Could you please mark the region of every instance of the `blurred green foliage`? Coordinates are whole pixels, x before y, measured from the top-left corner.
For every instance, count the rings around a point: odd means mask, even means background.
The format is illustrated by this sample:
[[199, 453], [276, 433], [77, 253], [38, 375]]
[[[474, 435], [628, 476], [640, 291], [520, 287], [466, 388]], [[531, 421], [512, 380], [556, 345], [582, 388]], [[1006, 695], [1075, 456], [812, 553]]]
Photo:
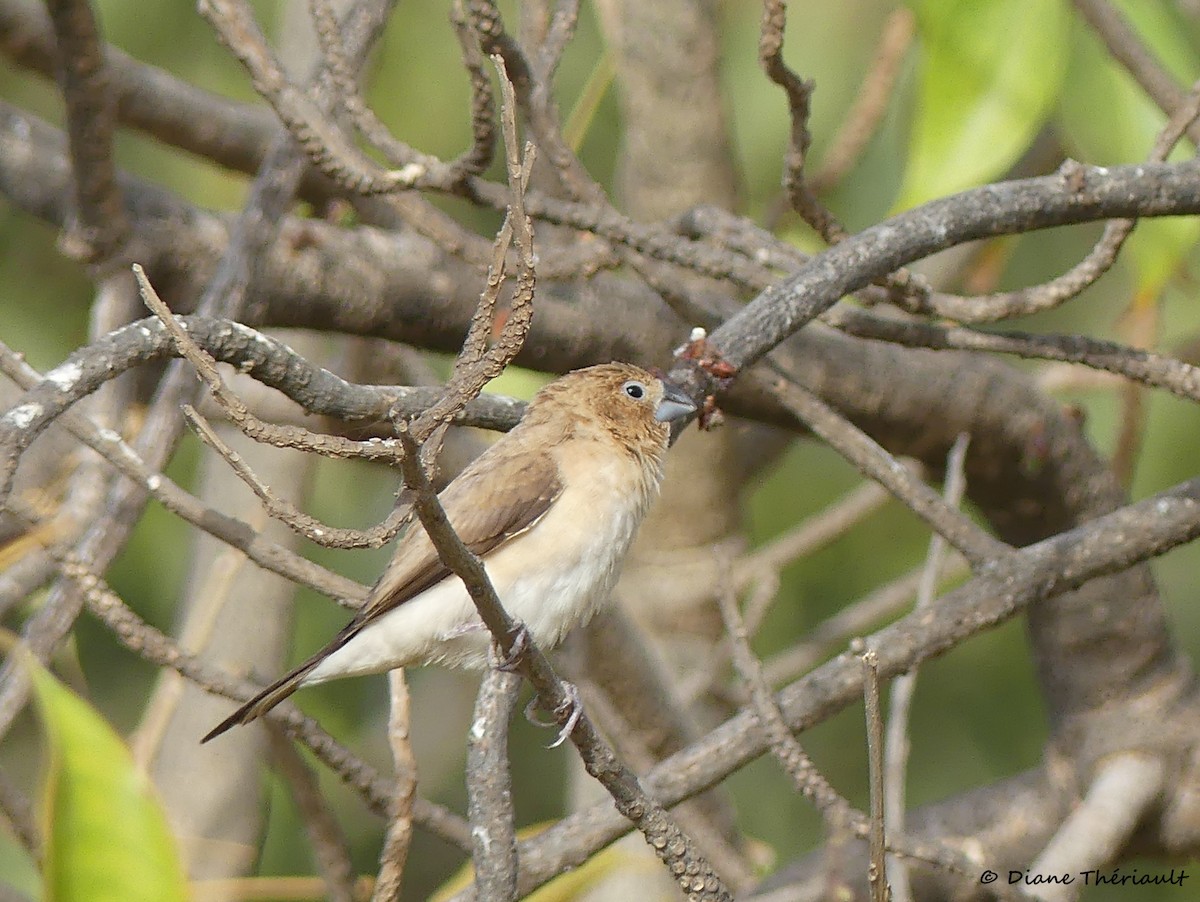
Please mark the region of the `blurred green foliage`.
[[136, 766], [126, 745], [94, 708], [69, 690], [29, 656], [25, 655], [47, 741], [46, 777], [43, 788], [43, 821], [45, 829], [41, 866], [44, 899], [49, 902], [85, 899], [96, 902], [182, 902], [188, 895], [182, 861], [165, 813], [147, 776]]
[[[955, 25], [950, 45], [917, 38], [886, 116], [854, 172], [828, 196], [829, 204], [852, 229], [878, 222], [897, 204], [1001, 176], [1044, 126], [1073, 154], [1088, 162], [1132, 162], [1144, 157], [1163, 119], [1106, 60], [1087, 28], [1066, 21], [1066, 2], [1038, 1], [1052, 45], [1035, 45], [1043, 65], [1021, 69], [1037, 99], [1021, 116], [976, 129], [974, 102], [990, 96], [987, 83], [970, 92], [954, 78], [970, 60], [939, 66], [937, 52], [979, 50], [1011, 78], [1014, 47], [1002, 36], [976, 34], [979, 24], [1034, 9], [1015, 0], [916, 3], [923, 28]], [[913, 714], [910, 800], [916, 805], [1012, 774], [1038, 761], [1047, 728], [1019, 621], [976, 639], [923, 669]], [[467, 87], [443, 2], [411, 0], [400, 5], [372, 65], [372, 105], [397, 134], [424, 151], [451, 157], [468, 144]], [[54, 232], [5, 205], [0, 214], [0, 335], [40, 367], [50, 366], [86, 340], [90, 289], [83, 273], [56, 254]], [[756, 650], [765, 655], [785, 647], [812, 625], [923, 560], [928, 534], [912, 515], [893, 505], [840, 541], [789, 569]], [[1155, 235], [1070, 306], [1023, 321], [1021, 327], [1119, 338], [1129, 298], [1150, 286], [1161, 313], [1160, 344], [1169, 348], [1196, 341], [1194, 223], [1148, 223], [1137, 232]], [[870, 64], [876, 38], [894, 4], [880, 0], [792, 3], [786, 55], [793, 68], [815, 80], [812, 158], [819, 162]], [[776, 198], [788, 126], [782, 93], [765, 79], [756, 63], [759, 5], [733, 1], [722, 4], [723, 75], [740, 174], [743, 213], [760, 219]], [[188, 4], [158, 0], [100, 0], [103, 27], [110, 41], [132, 55], [226, 96], [253, 99], [247, 78]], [[831, 452], [808, 442], [793, 448], [747, 500], [746, 521], [753, 543], [763, 543], [858, 485], [859, 476]], [[462, 809], [462, 744], [472, 700], [471, 679], [438, 671], [418, 672], [414, 734], [424, 794]], [[185, 567], [187, 530], [153, 506], [111, 576], [114, 587], [150, 622], [169, 627]], [[745, 829], [786, 861], [820, 841], [819, 821], [772, 762], [764, 759], [731, 779]], [[127, 169], [209, 207], [237, 210], [248, 181], [128, 132], [119, 139], [119, 161]], [[1132, 494], [1139, 497], [1194, 475], [1200, 423], [1194, 407], [1167, 395], [1154, 395]], [[93, 625], [84, 625], [75, 644], [89, 696], [112, 722], [124, 728], [134, 724], [154, 675]], [[385, 770], [389, 758], [379, 727], [386, 713], [383, 680], [353, 680], [301, 693], [299, 703]], [[363, 525], [378, 521], [389, 507], [396, 476], [359, 464], [323, 463], [319, 470], [311, 512], [330, 523]], [[514, 728], [516, 796], [522, 824], [550, 818], [562, 805], [566, 750], [545, 751], [545, 735], [518, 720]], [[1037, 283], [1063, 271], [1085, 254], [1100, 231], [1092, 227], [1046, 232], [998, 246], [1005, 261], [999, 288]], [[837, 787], [858, 804], [866, 804], [862, 709], [847, 711], [803, 737], [806, 746]], [[1183, 79], [1196, 76], [1197, 23], [1163, 0], [1130, 0], [1123, 4]], [[1200, 608], [1192, 602], [1200, 551], [1187, 546], [1155, 564], [1183, 646], [1195, 657], [1200, 650]], [[287, 795], [275, 788], [261, 866], [262, 874], [313, 873], [313, 863]], [[569, 49], [557, 79], [560, 107], [569, 112], [603, 53], [594, 11], [585, 4], [578, 36]], [[364, 873], [374, 872], [382, 828], [337, 781], [322, 775]], [[610, 92], [599, 105], [582, 140], [581, 156], [597, 178], [610, 178], [616, 156], [620, 117]], [[407, 874], [412, 898], [422, 898], [462, 862], [456, 853], [418, 833]], [[54, 90], [43, 81], [7, 68], [0, 71], [2, 96], [56, 121], [61, 118]], [[1086, 410], [1086, 430], [1099, 448], [1111, 452], [1119, 410], [1111, 393], [1096, 390], [1063, 396]], [[296, 653], [316, 646], [342, 623], [344, 614], [308, 596], [301, 600]], [[32, 783], [40, 756], [32, 723], [24, 719], [0, 751], [6, 769]], [[369, 583], [387, 552], [315, 553], [316, 558]], [[279, 26], [281, 4], [259, 2], [254, 5], [268, 31]], [[501, 389], [529, 396], [538, 379], [514, 375]], [[1088, 902], [1136, 898], [1119, 888], [1086, 892]], [[448, 202], [447, 207], [484, 229], [495, 219]], [[0, 836], [0, 876], [21, 855]], [[187, 481], [193, 450], [172, 464], [172, 475]], [[1136, 899], [1178, 899], [1168, 891], [1138, 890]], [[1007, 130], [1012, 141], [999, 148], [994, 129]], [[938, 163], [942, 154], [981, 156]], [[1018, 34], [1037, 33], [1036, 23], [1024, 22]]]

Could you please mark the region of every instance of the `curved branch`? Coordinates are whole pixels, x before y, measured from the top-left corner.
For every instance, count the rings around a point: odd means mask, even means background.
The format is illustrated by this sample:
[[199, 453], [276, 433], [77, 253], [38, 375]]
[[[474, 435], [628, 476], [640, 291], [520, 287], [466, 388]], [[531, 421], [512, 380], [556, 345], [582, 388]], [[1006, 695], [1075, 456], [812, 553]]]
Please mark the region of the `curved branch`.
[[1102, 219], [1131, 218], [1200, 213], [1200, 162], [1194, 160], [1176, 164], [1145, 164], [1101, 168], [1073, 164], [1053, 175], [994, 184], [936, 200], [877, 224], [814, 256], [781, 285], [769, 287], [712, 334], [711, 341], [732, 364], [744, 369], [845, 296], [913, 261], [972, 240]]
[[[216, 360], [234, 365], [242, 372], [288, 395], [310, 412], [346, 420], [385, 419], [391, 409], [405, 416], [415, 415], [440, 398], [441, 390], [435, 387], [393, 388], [352, 384], [304, 359], [280, 342], [235, 322], [196, 317], [181, 317], [190, 337]], [[63, 363], [46, 373], [43, 379], [0, 418], [0, 497], [7, 497], [21, 452], [66, 409], [117, 375], [134, 366], [179, 353], [161, 321], [150, 319], [130, 324], [75, 352]], [[460, 424], [502, 429], [514, 426], [524, 406], [521, 401], [495, 396], [473, 400], [454, 420]], [[393, 457], [392, 453], [380, 450], [380, 456]]]

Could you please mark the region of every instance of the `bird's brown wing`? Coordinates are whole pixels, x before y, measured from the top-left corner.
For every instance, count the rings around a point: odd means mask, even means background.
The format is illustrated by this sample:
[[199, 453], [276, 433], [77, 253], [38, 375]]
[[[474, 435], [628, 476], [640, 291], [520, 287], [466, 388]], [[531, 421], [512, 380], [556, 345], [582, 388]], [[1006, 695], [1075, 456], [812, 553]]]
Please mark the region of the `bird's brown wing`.
[[[557, 467], [550, 453], [506, 455], [505, 448], [493, 447], [498, 453], [484, 453], [438, 496], [456, 533], [473, 553], [482, 556], [531, 528], [550, 508], [563, 490]], [[236, 725], [253, 721], [292, 694], [319, 663], [346, 644], [366, 626], [451, 573], [440, 560], [434, 546], [419, 523], [414, 523], [398, 542], [394, 555], [362, 609], [330, 642], [299, 666], [247, 701], [201, 740], [205, 743]]]
[[[557, 466], [549, 453], [527, 454], [477, 462], [489, 465], [469, 467], [440, 494], [439, 499], [453, 528], [468, 549], [477, 555], [483, 556], [531, 528], [550, 508], [563, 490]], [[361, 627], [417, 595], [449, 575], [450, 571], [440, 560], [431, 540], [419, 524], [414, 524], [398, 543], [392, 559], [376, 584], [356, 620]]]

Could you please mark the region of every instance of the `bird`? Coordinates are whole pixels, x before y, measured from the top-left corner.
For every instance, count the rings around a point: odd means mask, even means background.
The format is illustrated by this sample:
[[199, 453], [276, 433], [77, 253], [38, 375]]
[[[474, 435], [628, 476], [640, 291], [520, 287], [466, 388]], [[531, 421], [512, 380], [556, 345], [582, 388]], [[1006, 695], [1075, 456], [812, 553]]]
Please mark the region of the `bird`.
[[[536, 393], [516, 427], [489, 446], [438, 494], [453, 529], [469, 549], [480, 557], [505, 611], [522, 623], [538, 647], [554, 648], [572, 628], [588, 621], [610, 594], [637, 529], [659, 491], [673, 424], [694, 415], [698, 407], [681, 388], [633, 364], [615, 362], [578, 369], [549, 382]], [[200, 740], [207, 743], [234, 726], [254, 721], [300, 688], [340, 678], [388, 671], [399, 667], [435, 663], [467, 669], [486, 668], [491, 640], [462, 581], [441, 562], [434, 545], [418, 521], [398, 538], [393, 555], [355, 617], [323, 648], [242, 705]]]

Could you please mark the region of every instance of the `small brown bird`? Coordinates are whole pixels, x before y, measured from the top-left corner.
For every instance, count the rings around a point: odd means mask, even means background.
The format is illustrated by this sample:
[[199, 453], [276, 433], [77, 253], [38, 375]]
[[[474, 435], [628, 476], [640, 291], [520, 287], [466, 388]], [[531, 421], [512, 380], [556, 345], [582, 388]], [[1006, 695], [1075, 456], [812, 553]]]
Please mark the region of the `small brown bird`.
[[[495, 442], [440, 493], [439, 498], [454, 529], [468, 548], [481, 557], [506, 612], [523, 623], [540, 648], [553, 647], [575, 626], [587, 621], [609, 594], [638, 527], [659, 490], [672, 422], [694, 413], [697, 406], [677, 388], [638, 367], [620, 362], [580, 369], [551, 382], [537, 393], [517, 427]], [[400, 538], [392, 558], [356, 617], [324, 648], [238, 709], [203, 738], [204, 743], [235, 725], [253, 721], [304, 685], [433, 661], [472, 669], [486, 666], [491, 638], [462, 582], [443, 565], [423, 528], [416, 522]]]

